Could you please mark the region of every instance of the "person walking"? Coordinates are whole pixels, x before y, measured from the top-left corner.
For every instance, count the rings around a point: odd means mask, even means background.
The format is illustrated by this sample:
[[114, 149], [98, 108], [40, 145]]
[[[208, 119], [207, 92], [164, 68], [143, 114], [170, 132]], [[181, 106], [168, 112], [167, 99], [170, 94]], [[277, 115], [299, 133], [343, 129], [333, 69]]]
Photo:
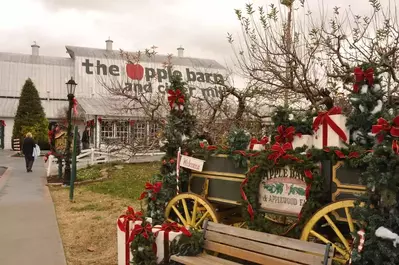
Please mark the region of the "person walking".
[[84, 131], [82, 136], [82, 140], [81, 141], [83, 146], [83, 150], [91, 148], [90, 147], [90, 128], [87, 126]]
[[32, 139], [32, 134], [29, 132], [28, 132], [23, 142], [23, 153], [25, 157], [26, 167], [27, 172], [32, 172], [32, 168], [34, 160], [34, 156], [33, 155], [36, 144], [33, 138]]

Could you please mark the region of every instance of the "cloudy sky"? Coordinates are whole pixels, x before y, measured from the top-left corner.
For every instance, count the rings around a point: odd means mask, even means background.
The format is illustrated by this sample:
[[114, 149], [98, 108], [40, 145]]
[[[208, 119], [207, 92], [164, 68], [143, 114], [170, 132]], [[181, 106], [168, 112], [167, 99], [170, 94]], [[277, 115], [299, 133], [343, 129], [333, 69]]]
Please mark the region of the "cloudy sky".
[[[226, 32], [238, 33], [240, 28], [233, 9], [244, 8], [248, 0], [97, 0], [1, 0], [2, 5], [0, 11], [0, 52], [30, 53], [30, 46], [35, 40], [41, 47], [40, 54], [54, 56], [66, 56], [64, 45], [71, 45], [102, 48], [106, 46], [104, 41], [109, 37], [114, 41], [114, 48], [122, 48], [126, 50], [134, 51], [156, 45], [160, 53], [176, 53], [176, 48], [181, 44], [185, 49], [185, 55], [206, 58], [214, 58], [223, 63], [232, 59], [232, 50], [226, 39]], [[351, 3], [353, 9], [361, 14], [368, 12], [368, 0], [313, 0], [307, 0], [307, 4], [317, 12], [321, 6], [330, 10], [335, 5], [346, 7]], [[267, 5], [278, 0], [251, 0], [256, 5]], [[381, 0], [387, 4], [389, 0]]]

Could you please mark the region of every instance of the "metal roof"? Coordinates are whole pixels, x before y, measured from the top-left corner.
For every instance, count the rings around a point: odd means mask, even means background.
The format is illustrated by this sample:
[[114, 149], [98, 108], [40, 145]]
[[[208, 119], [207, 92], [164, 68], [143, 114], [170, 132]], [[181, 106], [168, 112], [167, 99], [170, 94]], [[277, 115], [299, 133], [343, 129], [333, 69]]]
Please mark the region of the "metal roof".
[[[67, 101], [55, 100], [41, 100], [42, 106], [48, 119], [53, 119], [60, 118], [60, 114], [62, 114], [63, 109], [69, 106]], [[19, 98], [0, 98], [0, 117], [8, 117], [13, 118], [15, 117], [19, 102]]]
[[127, 99], [109, 98], [77, 98], [78, 104], [84, 111], [86, 115], [92, 115], [108, 117], [143, 117], [144, 113], [136, 109], [133, 114], [132, 111], [126, 111], [127, 107], [123, 107], [128, 105]]
[[21, 63], [30, 64], [40, 64], [51, 65], [68, 66], [72, 67], [74, 64], [74, 60], [71, 58], [54, 57], [46, 56], [35, 56], [27, 54], [23, 54], [9, 53], [0, 52], [0, 61], [9, 62]]
[[[114, 50], [110, 51], [103, 49], [83, 47], [71, 46], [66, 46], [67, 51], [72, 58], [77, 57], [91, 57], [98, 58], [119, 59], [123, 59], [119, 50]], [[227, 69], [220, 64], [216, 60], [210, 59], [205, 59], [186, 57], [177, 57], [173, 56], [171, 60], [172, 65], [179, 65], [197, 67], [204, 68]], [[150, 58], [143, 54], [141, 61], [146, 62], [158, 63], [161, 64], [168, 61], [168, 55], [163, 55], [157, 54]], [[132, 52], [128, 53], [137, 54]]]

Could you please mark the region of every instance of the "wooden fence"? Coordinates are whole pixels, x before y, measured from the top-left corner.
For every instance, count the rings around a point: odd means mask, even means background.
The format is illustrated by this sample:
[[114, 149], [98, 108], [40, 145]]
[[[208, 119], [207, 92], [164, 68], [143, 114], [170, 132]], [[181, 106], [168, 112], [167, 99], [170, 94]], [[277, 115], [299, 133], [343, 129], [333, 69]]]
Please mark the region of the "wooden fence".
[[[128, 163], [141, 161], [144, 162], [149, 161], [155, 161], [159, 159], [158, 157], [166, 154], [162, 152], [153, 152], [139, 153], [133, 154], [126, 152], [113, 152], [96, 149], [84, 149], [77, 157], [77, 168], [83, 168], [92, 165], [114, 162]], [[47, 162], [47, 176], [54, 174], [58, 169], [58, 159], [51, 155]], [[151, 157], [157, 158], [154, 160], [152, 160]], [[139, 158], [146, 158], [148, 159], [137, 159]], [[63, 165], [65, 162], [63, 159]]]

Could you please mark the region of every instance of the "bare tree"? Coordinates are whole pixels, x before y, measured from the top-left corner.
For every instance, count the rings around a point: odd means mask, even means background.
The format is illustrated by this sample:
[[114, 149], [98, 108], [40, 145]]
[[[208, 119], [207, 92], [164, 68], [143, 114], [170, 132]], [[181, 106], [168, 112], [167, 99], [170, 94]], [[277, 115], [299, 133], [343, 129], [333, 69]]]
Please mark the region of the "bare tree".
[[355, 14], [353, 10], [349, 7], [343, 11], [338, 7], [334, 7], [331, 14], [322, 7], [320, 12], [315, 14], [306, 6], [304, 0], [281, 0], [279, 6], [271, 4], [268, 9], [260, 7], [256, 10], [252, 4], [247, 4], [244, 12], [240, 10], [235, 11], [238, 19], [241, 23], [242, 39], [237, 43], [230, 33], [227, 40], [232, 44], [239, 67], [242, 73], [250, 80], [250, 84], [263, 91], [264, 97], [270, 101], [279, 104], [291, 105], [296, 102], [303, 103], [306, 98], [315, 110], [324, 107], [329, 108], [338, 102], [342, 102], [342, 96], [352, 90], [353, 72], [354, 67], [367, 64], [377, 69], [384, 79], [383, 83], [388, 91], [388, 101], [393, 101], [391, 95], [396, 95], [398, 91], [397, 55], [399, 36], [396, 5], [391, 3], [384, 9], [378, 0], [369, 0], [371, 14], [367, 16]]

